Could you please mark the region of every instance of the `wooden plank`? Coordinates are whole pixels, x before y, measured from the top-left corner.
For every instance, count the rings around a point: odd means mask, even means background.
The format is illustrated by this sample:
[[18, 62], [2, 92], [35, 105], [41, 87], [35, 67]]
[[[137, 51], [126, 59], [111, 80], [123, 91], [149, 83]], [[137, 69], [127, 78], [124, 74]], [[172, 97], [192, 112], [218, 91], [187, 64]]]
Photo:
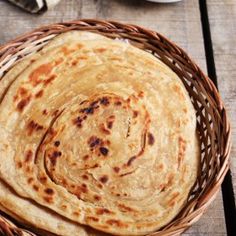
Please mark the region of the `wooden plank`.
[[224, 1], [216, 0], [208, 0], [208, 5], [209, 17], [211, 29], [213, 45], [216, 70], [218, 80], [218, 84], [219, 90], [223, 99], [229, 115], [230, 116], [232, 132], [232, 140], [231, 163], [231, 167], [233, 182], [234, 190], [236, 190], [236, 124], [236, 79], [235, 81], [236, 73], [236, 63], [235, 65], [236, 57], [236, 15], [236, 0], [228, 0]]
[[209, 15], [209, 19], [211, 30], [215, 64], [219, 90], [223, 99], [231, 121], [232, 135], [231, 165], [230, 165], [232, 180], [228, 174], [224, 183], [223, 188], [225, 203], [225, 207], [227, 219], [227, 230], [229, 235], [234, 235], [236, 228], [235, 222], [236, 218], [235, 205], [236, 195], [236, 148], [235, 144], [236, 138], [236, 83], [235, 79], [236, 73], [236, 67], [235, 63], [236, 57], [236, 51], [235, 47], [236, 41], [235, 34], [236, 36], [236, 4], [235, 0], [227, 0], [223, 2], [218, 0], [208, 0], [207, 4]]
[[[198, 0], [188, 0], [173, 4], [161, 4], [149, 3], [144, 1], [126, 0], [115, 0], [111, 1], [105, 0], [80, 0], [62, 1], [53, 9], [42, 15], [37, 16], [33, 16], [18, 9], [8, 4], [4, 1], [0, 0], [0, 28], [4, 29], [7, 25], [7, 29], [0, 32], [0, 43], [3, 43], [21, 34], [41, 25], [46, 24], [81, 18], [97, 18], [117, 20], [126, 23], [131, 23], [140, 25], [157, 31], [165, 35], [187, 51], [190, 56], [199, 64], [202, 69], [206, 72], [206, 67], [200, 18]], [[226, 235], [226, 230], [224, 224], [224, 217], [221, 193], [216, 198], [202, 218], [183, 235], [199, 236], [206, 235], [216, 235], [220, 236]]]

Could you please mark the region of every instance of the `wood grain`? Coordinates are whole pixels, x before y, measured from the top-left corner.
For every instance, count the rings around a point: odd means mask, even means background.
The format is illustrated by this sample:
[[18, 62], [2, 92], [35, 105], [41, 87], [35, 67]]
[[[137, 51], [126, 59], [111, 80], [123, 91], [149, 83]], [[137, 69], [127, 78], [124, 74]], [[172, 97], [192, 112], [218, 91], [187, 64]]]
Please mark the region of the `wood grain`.
[[233, 182], [234, 194], [236, 190], [236, 79], [236, 63], [235, 65], [236, 57], [236, 4], [235, 0], [227, 0], [223, 2], [218, 0], [209, 0], [208, 5], [209, 17], [211, 29], [213, 44], [214, 54], [218, 84], [219, 90], [224, 101], [230, 117], [231, 122], [232, 134], [231, 166], [232, 178]]
[[[136, 1], [134, 0], [80, 0], [62, 1], [53, 9], [42, 15], [31, 15], [20, 10], [2, 0], [0, 0], [0, 25], [1, 29], [0, 36], [0, 44], [4, 43], [20, 34], [24, 33], [42, 25], [58, 22], [83, 18], [91, 18], [110, 19], [120, 21], [126, 23], [131, 23], [141, 25], [162, 33], [187, 51], [190, 56], [199, 64], [202, 69], [206, 72], [206, 67], [202, 33], [198, 2], [198, 0], [186, 0], [179, 3], [171, 4], [158, 4], [147, 2], [143, 0]], [[224, 216], [221, 193], [220, 193], [200, 220], [183, 235], [187, 236], [214, 235], [220, 236], [226, 235]]]

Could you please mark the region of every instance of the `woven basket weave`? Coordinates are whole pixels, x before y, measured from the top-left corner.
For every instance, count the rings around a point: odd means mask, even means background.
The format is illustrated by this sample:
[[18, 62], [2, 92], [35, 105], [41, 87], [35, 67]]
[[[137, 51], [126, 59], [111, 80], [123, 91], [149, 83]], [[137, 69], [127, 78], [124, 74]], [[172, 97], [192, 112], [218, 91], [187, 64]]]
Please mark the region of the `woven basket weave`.
[[[201, 163], [198, 178], [189, 196], [187, 204], [177, 217], [165, 227], [151, 235], [162, 236], [179, 235], [200, 218], [209, 204], [212, 202], [220, 188], [220, 186], [229, 167], [230, 135], [230, 127], [228, 121], [226, 112], [217, 90], [212, 82], [188, 56], [183, 50], [158, 33], [146, 29], [138, 26], [123, 24], [117, 22], [94, 20], [81, 20], [51, 25], [42, 27], [20, 37], [0, 47], [0, 76], [4, 75], [13, 65], [27, 55], [35, 52], [40, 49], [57, 35], [72, 30], [84, 30], [94, 32], [112, 38], [117, 38], [128, 39], [130, 43], [137, 47], [149, 52], [161, 60], [175, 72], [183, 82], [190, 96], [196, 112], [197, 118], [197, 128], [200, 136], [201, 152]], [[9, 221], [2, 215], [0, 215], [0, 235], [34, 235], [28, 231], [18, 227]], [[36, 230], [30, 229], [34, 232]]]

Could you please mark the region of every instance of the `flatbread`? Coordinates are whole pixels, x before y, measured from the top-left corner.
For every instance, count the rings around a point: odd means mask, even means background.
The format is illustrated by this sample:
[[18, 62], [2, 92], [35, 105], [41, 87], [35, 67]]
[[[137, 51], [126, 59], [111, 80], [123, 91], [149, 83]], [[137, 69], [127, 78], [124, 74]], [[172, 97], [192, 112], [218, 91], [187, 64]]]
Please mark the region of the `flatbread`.
[[[3, 81], [11, 81], [0, 105], [0, 132], [2, 136], [0, 143], [0, 178], [12, 188], [19, 197], [34, 200], [38, 206], [33, 211], [43, 210], [38, 205], [55, 212], [50, 219], [55, 220], [61, 215], [78, 226], [80, 231], [86, 234], [86, 230], [81, 225], [87, 225], [100, 231], [118, 235], [143, 235], [159, 229], [168, 223], [179, 213], [186, 201], [190, 190], [196, 180], [199, 160], [199, 147], [196, 131], [196, 115], [189, 96], [184, 86], [176, 74], [155, 57], [126, 43], [115, 41], [93, 33], [75, 32], [62, 34], [59, 39], [53, 39], [49, 49], [37, 56], [18, 73], [9, 72], [8, 76], [14, 78], [9, 80], [3, 78]], [[54, 233], [55, 228], [48, 220], [47, 230]]]

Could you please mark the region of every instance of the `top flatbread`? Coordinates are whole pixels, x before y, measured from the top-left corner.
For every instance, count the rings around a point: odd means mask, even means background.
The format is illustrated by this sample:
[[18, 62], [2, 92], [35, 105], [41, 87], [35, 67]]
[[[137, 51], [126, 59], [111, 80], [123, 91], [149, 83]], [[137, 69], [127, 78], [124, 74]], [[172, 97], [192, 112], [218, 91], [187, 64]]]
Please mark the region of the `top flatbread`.
[[142, 235], [155, 231], [172, 220], [182, 208], [196, 179], [199, 159], [199, 150], [196, 134], [196, 116], [188, 94], [182, 83], [175, 73], [153, 56], [126, 43], [114, 41], [91, 33], [73, 32], [64, 34], [54, 39], [45, 51], [38, 55], [19, 73], [10, 71], [7, 77], [0, 82], [8, 81], [7, 92], [2, 96], [0, 119], [0, 131], [3, 137], [0, 143], [0, 176], [19, 196], [30, 199], [60, 215], [77, 224], [87, 225], [104, 232], [120, 235]]

